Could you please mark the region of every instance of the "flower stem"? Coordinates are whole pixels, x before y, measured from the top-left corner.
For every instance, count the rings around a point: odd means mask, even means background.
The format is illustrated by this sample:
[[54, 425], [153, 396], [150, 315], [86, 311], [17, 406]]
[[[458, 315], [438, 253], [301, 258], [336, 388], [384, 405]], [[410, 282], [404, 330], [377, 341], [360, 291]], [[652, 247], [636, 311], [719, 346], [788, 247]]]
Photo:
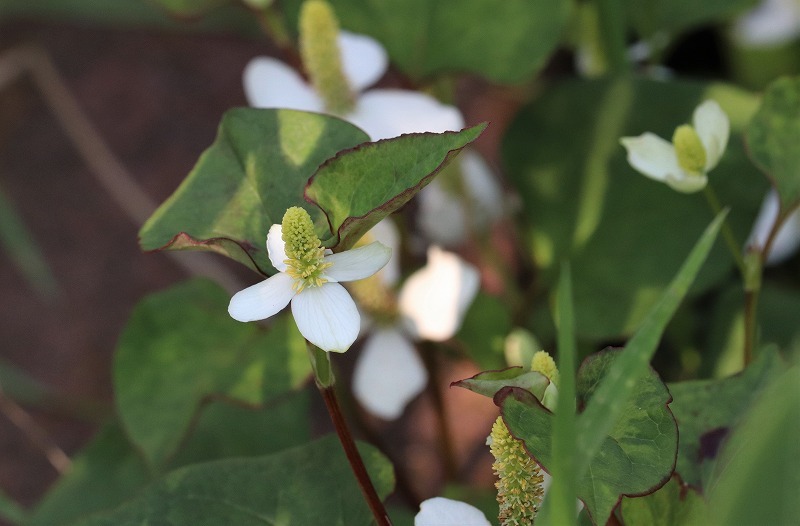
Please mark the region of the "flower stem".
[[440, 371], [437, 359], [438, 355], [436, 345], [431, 342], [420, 342], [422, 359], [428, 371], [430, 379], [428, 385], [428, 390], [432, 399], [440, 428], [439, 438], [444, 460], [445, 476], [447, 480], [455, 480], [457, 472], [457, 463], [455, 459], [454, 446], [447, 422], [447, 409], [439, 389], [440, 381]]
[[392, 526], [391, 521], [373, 485], [340, 407], [335, 391], [335, 379], [331, 367], [329, 354], [307, 342], [307, 347], [315, 375], [315, 382], [322, 396], [335, 429], [363, 495], [368, 504], [378, 526]]
[[[722, 235], [735, 262], [741, 274], [743, 279], [746, 279], [747, 271], [745, 263], [741, 253], [741, 247], [737, 242], [731, 228], [727, 216], [722, 226]], [[707, 201], [715, 217], [721, 213], [722, 209], [718, 198], [711, 185], [706, 185], [704, 192]]]
[[626, 55], [626, 28], [625, 9], [622, 0], [596, 0], [602, 49], [603, 54], [611, 74], [625, 74], [630, 70], [630, 64]]

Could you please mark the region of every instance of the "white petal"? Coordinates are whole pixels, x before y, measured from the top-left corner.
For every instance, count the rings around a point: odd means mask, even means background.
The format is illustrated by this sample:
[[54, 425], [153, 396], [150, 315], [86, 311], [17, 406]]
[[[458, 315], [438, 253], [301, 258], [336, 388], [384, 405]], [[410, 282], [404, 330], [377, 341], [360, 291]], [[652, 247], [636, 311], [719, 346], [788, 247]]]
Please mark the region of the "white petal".
[[492, 526], [486, 518], [482, 511], [466, 503], [440, 497], [436, 497], [422, 502], [420, 506], [420, 510], [415, 519], [414, 526]]
[[340, 31], [338, 38], [338, 43], [341, 55], [344, 73], [353, 89], [359, 92], [377, 82], [384, 74], [388, 65], [388, 56], [384, 48], [377, 40], [365, 35], [352, 33], [347, 31]]
[[729, 119], [718, 103], [713, 100], [706, 100], [695, 109], [693, 116], [693, 125], [698, 135], [706, 150], [706, 164], [705, 171], [707, 172], [714, 168], [718, 163], [724, 152], [728, 141], [730, 129]]
[[688, 174], [682, 171], [677, 174], [668, 174], [666, 182], [669, 186], [677, 191], [684, 193], [693, 193], [702, 190], [707, 184], [708, 179], [706, 175]]
[[325, 109], [323, 102], [313, 89], [303, 80], [297, 72], [283, 62], [267, 57], [258, 57], [251, 60], [245, 68], [243, 78], [245, 94], [250, 105], [259, 108], [284, 108], [316, 112], [321, 112]]
[[419, 205], [417, 223], [420, 229], [427, 239], [437, 244], [447, 247], [454, 247], [463, 243], [467, 236], [467, 216], [463, 204], [451, 193], [444, 189], [440, 182], [434, 179], [431, 183], [420, 191], [417, 198]]
[[[779, 264], [793, 255], [800, 245], [800, 210], [794, 210], [781, 227], [773, 242], [769, 253], [765, 264], [772, 265]], [[780, 205], [778, 195], [774, 190], [770, 190], [763, 202], [749, 239], [747, 245], [752, 245], [763, 248], [778, 216]]]
[[338, 253], [325, 256], [324, 261], [333, 265], [325, 270], [325, 277], [337, 282], [353, 281], [366, 278], [374, 274], [384, 267], [391, 257], [391, 249], [377, 241], [364, 246]]
[[294, 280], [285, 273], [277, 273], [264, 281], [249, 287], [235, 294], [231, 299], [228, 310], [230, 316], [239, 321], [245, 322], [265, 319], [275, 314], [284, 308], [296, 294], [292, 288]]
[[306, 287], [292, 299], [292, 312], [296, 323], [301, 333], [307, 340], [321, 349], [328, 352], [344, 352], [351, 346], [358, 336], [360, 323], [360, 317], [355, 304], [349, 294], [341, 284], [329, 282], [319, 287]]
[[681, 172], [673, 145], [667, 141], [649, 132], [647, 132], [637, 137], [624, 137], [620, 139], [621, 144], [627, 149], [628, 161], [632, 167], [647, 177], [660, 181], [665, 181], [669, 174], [675, 174]]
[[423, 363], [415, 349], [408, 339], [396, 329], [377, 329], [366, 341], [357, 362], [353, 377], [353, 389], [354, 395], [365, 409], [377, 416], [387, 420], [393, 420], [400, 417], [407, 404], [423, 391], [428, 382], [428, 375]]
[[282, 238], [282, 224], [272, 224], [268, 233], [266, 244], [269, 258], [274, 268], [280, 272], [285, 272], [287, 268], [285, 261], [288, 257], [285, 252], [285, 244]]
[[737, 41], [745, 47], [776, 46], [787, 44], [800, 34], [800, 5], [794, 0], [763, 0], [758, 6], [746, 13], [737, 20], [734, 27], [734, 35]]
[[477, 293], [479, 286], [479, 274], [476, 268], [463, 260], [456, 254], [444, 251], [433, 245], [428, 252], [428, 264], [408, 278], [400, 293], [399, 302], [399, 309], [410, 325], [409, 329], [419, 338], [435, 341], [443, 341], [453, 336], [460, 327], [465, 313]]
[[465, 149], [460, 155], [460, 165], [465, 188], [470, 198], [476, 205], [473, 216], [479, 221], [495, 219], [502, 214], [503, 206], [502, 190], [494, 173], [481, 155], [471, 149]]
[[357, 101], [355, 110], [345, 118], [361, 128], [375, 141], [398, 136], [404, 133], [458, 131], [464, 127], [463, 117], [457, 108], [443, 104], [429, 95], [415, 91], [403, 90], [376, 89], [365, 92]]
[[367, 242], [378, 241], [387, 247], [392, 251], [391, 256], [388, 262], [377, 274], [383, 284], [389, 287], [393, 287], [400, 279], [400, 261], [399, 254], [400, 242], [399, 233], [393, 221], [387, 217], [382, 220], [366, 233], [362, 240]]

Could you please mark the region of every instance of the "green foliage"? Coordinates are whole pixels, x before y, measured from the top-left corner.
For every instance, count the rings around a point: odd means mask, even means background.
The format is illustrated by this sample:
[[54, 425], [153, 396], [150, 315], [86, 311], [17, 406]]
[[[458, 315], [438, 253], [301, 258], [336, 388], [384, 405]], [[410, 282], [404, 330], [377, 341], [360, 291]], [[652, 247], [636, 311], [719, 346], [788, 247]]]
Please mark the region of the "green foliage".
[[[267, 456], [250, 459], [229, 459], [190, 466], [173, 471], [125, 504], [110, 512], [76, 522], [73, 526], [131, 526], [145, 524], [167, 524], [201, 526], [217, 526], [221, 524], [236, 524], [241, 526], [271, 524], [310, 524], [371, 525], [372, 517], [335, 436], [329, 436], [314, 442]], [[391, 464], [374, 447], [363, 445], [359, 448], [380, 496], [384, 497], [393, 489], [394, 479]]]
[[701, 2], [690, 0], [627, 0], [626, 4], [632, 24], [641, 36], [650, 37], [659, 31], [674, 35], [693, 29], [701, 25], [729, 20], [735, 15], [757, 4], [757, 0], [705, 0]]
[[[669, 477], [674, 466], [678, 439], [677, 425], [667, 405], [670, 400], [669, 392], [653, 370], [649, 369], [645, 375], [635, 382], [631, 398], [622, 403], [623, 410], [620, 418], [611, 422], [612, 426], [586, 470], [578, 478], [577, 495], [585, 504], [595, 523], [604, 524], [622, 495], [634, 495], [650, 493], [662, 485]], [[506, 389], [495, 398], [502, 409], [504, 421], [513, 435], [524, 441], [526, 448], [539, 463], [549, 470], [553, 460], [553, 434], [554, 416], [529, 394], [517, 389]], [[577, 384], [578, 406], [582, 407], [596, 394], [598, 385], [615, 361], [623, 359], [620, 351], [607, 351], [595, 354], [585, 360], [578, 372]]]
[[699, 494], [694, 491], [681, 486], [679, 480], [673, 477], [670, 481], [657, 491], [649, 495], [634, 498], [624, 497], [621, 503], [621, 513], [625, 526], [701, 526], [709, 524], [707, 516], [707, 505]]
[[800, 77], [786, 77], [772, 83], [764, 95], [763, 103], [747, 128], [747, 140], [748, 150], [753, 161], [769, 178], [779, 194], [784, 214], [789, 210], [800, 203], [800, 151], [797, 146], [800, 142]]
[[[522, 195], [530, 252], [542, 272], [543, 285], [552, 288], [558, 275], [557, 262], [571, 260], [575, 295], [576, 326], [580, 339], [609, 339], [630, 335], [664, 291], [674, 269], [678, 267], [709, 218], [708, 206], [701, 195], [681, 195], [663, 184], [645, 178], [630, 167], [618, 138], [650, 131], [668, 139], [676, 126], [689, 121], [696, 105], [712, 95], [731, 117], [732, 137], [719, 166], [710, 174], [710, 182], [723, 202], [732, 207], [728, 220], [736, 236], [744, 241], [758, 211], [766, 184], [749, 163], [737, 135], [747, 120], [752, 96], [738, 91], [694, 83], [635, 79], [574, 81], [557, 84], [534, 103], [522, 109], [503, 140], [507, 174]], [[735, 263], [722, 245], [713, 251], [690, 293], [690, 298], [707, 291], [729, 276]], [[577, 121], [588, 125], [576, 127]]]
[[458, 132], [406, 134], [396, 138], [361, 145], [348, 151], [342, 152], [320, 166], [306, 186], [305, 195], [308, 201], [319, 206], [326, 215], [333, 238], [322, 242], [336, 252], [350, 248], [371, 228], [381, 220], [403, 206], [437, 174], [463, 148], [478, 137], [485, 128], [486, 123]]
[[318, 211], [303, 200], [303, 191], [309, 178], [323, 162], [341, 150], [369, 141], [367, 135], [354, 126], [339, 119], [316, 114], [287, 110], [236, 108], [224, 114], [215, 142], [201, 156], [197, 164], [181, 185], [144, 225], [139, 233], [141, 247], [146, 250], [171, 249], [199, 249], [219, 252], [238, 261], [263, 274], [274, 273], [267, 257], [265, 242], [270, 225], [280, 222], [287, 208], [297, 205], [306, 208], [321, 230], [324, 220]]
[[[507, 307], [500, 299], [483, 293], [479, 293], [467, 311], [457, 337], [471, 359], [483, 370], [497, 369], [504, 368], [506, 364], [504, 357], [505, 339], [511, 329], [511, 318]], [[537, 348], [530, 352], [530, 356], [522, 365], [529, 368], [531, 355], [542, 348]]]
[[797, 498], [797, 489], [800, 485], [800, 367], [794, 366], [784, 371], [761, 392], [723, 448], [708, 485], [708, 496], [710, 515], [709, 524], [794, 524], [800, 514], [800, 502]]
[[450, 385], [465, 388], [476, 393], [489, 397], [495, 397], [503, 388], [512, 387], [522, 389], [540, 400], [550, 382], [543, 374], [521, 367], [513, 367], [499, 371], [489, 371], [480, 373], [470, 378], [454, 382]]
[[731, 430], [763, 388], [784, 366], [775, 349], [768, 349], [760, 358], [739, 375], [723, 379], [679, 382], [668, 385], [674, 399], [671, 406], [674, 415], [680, 426], [681, 437], [676, 468], [676, 472], [684, 483], [700, 490], [706, 487], [706, 478], [709, 467], [715, 460], [720, 442], [729, 435]]
[[[274, 273], [266, 252], [265, 239], [270, 226], [279, 222], [288, 207], [302, 206], [309, 212], [324, 243], [337, 251], [348, 248], [373, 225], [411, 199], [455, 153], [477, 137], [483, 125], [459, 133], [417, 134], [361, 145], [369, 139], [360, 129], [340, 119], [318, 114], [287, 110], [237, 108], [225, 113], [215, 143], [205, 152], [184, 182], [144, 225], [140, 232], [140, 244], [144, 250], [189, 249], [211, 250], [232, 258], [263, 274]], [[304, 198], [319, 205], [326, 216]]]
[[[331, 0], [343, 27], [352, 31], [373, 36], [385, 46], [393, 62], [407, 74], [418, 80], [438, 74], [465, 71], [478, 74], [499, 83], [516, 83], [527, 79], [543, 67], [561, 40], [569, 17], [571, 6], [567, 0], [505, 0], [501, 2], [488, 2], [484, 0], [388, 0], [366, 3], [359, 0]], [[284, 3], [290, 28], [297, 29], [297, 13], [303, 0], [289, 0]]]
[[210, 397], [221, 396], [254, 405], [262, 404], [301, 385], [310, 374], [304, 341], [288, 318], [279, 319], [267, 332], [254, 324], [240, 324], [227, 316], [228, 293], [207, 281], [197, 279], [148, 297], [136, 307], [120, 340], [114, 363], [114, 380], [118, 410], [126, 433], [156, 471], [173, 455], [187, 433], [201, 404]]

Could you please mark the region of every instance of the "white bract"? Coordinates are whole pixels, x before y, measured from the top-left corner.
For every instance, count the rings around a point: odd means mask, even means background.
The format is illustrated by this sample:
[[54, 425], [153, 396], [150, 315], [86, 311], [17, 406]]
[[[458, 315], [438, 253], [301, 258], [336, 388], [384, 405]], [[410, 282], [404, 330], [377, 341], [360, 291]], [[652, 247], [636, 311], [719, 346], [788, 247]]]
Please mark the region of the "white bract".
[[692, 193], [703, 189], [707, 183], [707, 173], [717, 165], [724, 152], [729, 136], [729, 121], [727, 116], [715, 101], [707, 100], [696, 108], [693, 115], [693, 126], [683, 125], [676, 129], [671, 143], [653, 133], [647, 132], [637, 137], [623, 137], [620, 142], [627, 149], [628, 161], [632, 167], [647, 177], [663, 182], [679, 192]]
[[[456, 107], [441, 103], [432, 96], [417, 91], [394, 89], [366, 89], [382, 77], [388, 66], [387, 53], [378, 42], [367, 36], [341, 31], [337, 40], [339, 47], [343, 73], [355, 93], [354, 106], [351, 111], [337, 115], [364, 130], [374, 142], [409, 133], [457, 131], [464, 127], [464, 118]], [[502, 211], [502, 192], [486, 162], [477, 153], [466, 151], [459, 156], [464, 200], [443, 188], [438, 177], [419, 193], [420, 207], [419, 226], [428, 239], [443, 246], [455, 246], [466, 238], [469, 222], [479, 226], [498, 217]], [[284, 108], [323, 113], [335, 113], [328, 110], [320, 94], [293, 69], [279, 60], [267, 57], [256, 57], [246, 66], [243, 77], [246, 97], [251, 106], [262, 108]]]
[[414, 526], [491, 526], [491, 524], [480, 510], [466, 503], [441, 497], [435, 497], [422, 502], [420, 506], [420, 510], [415, 517]]
[[[782, 263], [794, 254], [800, 246], [800, 209], [795, 209], [786, 219], [781, 226], [773, 241], [765, 261], [766, 265], [774, 265]], [[778, 216], [780, 205], [778, 196], [774, 189], [770, 191], [765, 197], [746, 246], [755, 246], [762, 251], [765, 244]]]
[[[291, 302], [292, 313], [299, 330], [308, 341], [327, 352], [345, 352], [357, 338], [360, 325], [360, 315], [349, 293], [340, 283], [363, 279], [378, 272], [390, 259], [391, 249], [377, 242], [355, 249], [335, 254], [322, 249], [315, 235], [310, 218], [304, 210], [293, 206], [287, 213], [282, 224], [275, 224], [270, 229], [266, 240], [269, 259], [278, 272], [264, 281], [249, 287], [235, 294], [229, 304], [229, 314], [236, 320], [245, 322], [265, 319], [279, 312]], [[305, 218], [286, 221], [293, 210]], [[288, 228], [288, 235], [283, 234]]]
[[[408, 403], [423, 391], [428, 381], [428, 374], [412, 342], [419, 340], [441, 341], [451, 338], [460, 328], [465, 313], [479, 289], [479, 271], [459, 257], [434, 246], [429, 249], [427, 265], [411, 275], [402, 286], [397, 304], [397, 317], [386, 324], [373, 319], [367, 329], [370, 333], [365, 342], [355, 369], [353, 379], [353, 394], [369, 412], [384, 419], [391, 420], [398, 418]], [[368, 235], [394, 248], [398, 238], [390, 220], [383, 220]], [[394, 257], [378, 275], [382, 286], [389, 289], [396, 284], [399, 274], [393, 271]]]
[[745, 47], [759, 47], [780, 46], [788, 43], [800, 36], [800, 2], [796, 0], [763, 0], [760, 4], [737, 19], [733, 28], [733, 34], [736, 42]]

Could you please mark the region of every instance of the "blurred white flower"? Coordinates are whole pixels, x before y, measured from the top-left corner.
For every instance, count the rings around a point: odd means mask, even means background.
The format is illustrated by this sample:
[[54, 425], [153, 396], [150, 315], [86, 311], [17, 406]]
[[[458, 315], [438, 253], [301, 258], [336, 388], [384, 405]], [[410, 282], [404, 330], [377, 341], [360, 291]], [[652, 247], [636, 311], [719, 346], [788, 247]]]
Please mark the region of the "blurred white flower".
[[[408, 403], [423, 391], [428, 381], [428, 374], [414, 346], [416, 340], [442, 341], [451, 338], [460, 328], [465, 313], [478, 291], [479, 277], [477, 269], [457, 256], [434, 246], [429, 249], [427, 265], [409, 277], [403, 285], [399, 294], [396, 316], [388, 321], [370, 320], [365, 316], [364, 330], [369, 332], [354, 371], [353, 382], [353, 394], [369, 412], [384, 419], [391, 420], [399, 417]], [[368, 235], [396, 250], [397, 234], [390, 220], [383, 220]], [[392, 270], [392, 260], [376, 277], [381, 280], [376, 286], [384, 287], [389, 294], [397, 282], [400, 273]], [[354, 294], [359, 297], [357, 289]]]
[[[246, 322], [265, 319], [279, 312], [291, 302], [292, 313], [299, 330], [308, 341], [327, 352], [345, 352], [357, 338], [360, 327], [360, 315], [350, 295], [340, 282], [359, 280], [373, 275], [389, 261], [392, 250], [378, 242], [332, 255], [320, 247], [319, 241], [313, 233], [313, 225], [307, 213], [298, 207], [293, 207], [288, 210], [283, 222], [287, 229], [300, 231], [299, 237], [316, 240], [311, 249], [300, 255], [295, 247], [302, 245], [293, 242], [298, 236], [284, 240], [282, 224], [275, 224], [270, 228], [267, 238], [267, 248], [270, 260], [278, 272], [264, 281], [246, 288], [233, 296], [229, 305], [229, 314], [238, 321]], [[287, 224], [287, 217], [298, 210], [300, 211]]]
[[[766, 265], [775, 265], [783, 262], [793, 255], [800, 246], [800, 209], [795, 209], [787, 218], [781, 226], [771, 246], [765, 261]], [[774, 189], [769, 191], [765, 197], [749, 238], [746, 245], [763, 248], [778, 216], [780, 205], [777, 193]]]
[[717, 165], [724, 152], [729, 136], [729, 121], [727, 116], [715, 101], [707, 100], [696, 108], [693, 115], [693, 126], [683, 125], [676, 129], [671, 143], [649, 132], [636, 137], [622, 137], [621, 142], [628, 152], [628, 161], [632, 167], [647, 177], [663, 182], [679, 192], [692, 193], [703, 189], [707, 183], [707, 173]]
[[800, 2], [796, 0], [763, 0], [760, 4], [738, 18], [733, 27], [733, 35], [738, 44], [747, 47], [757, 47], [780, 46], [800, 37]]
[[466, 503], [459, 501], [440, 497], [436, 497], [424, 501], [421, 503], [419, 512], [415, 518], [414, 526], [491, 526], [491, 524], [480, 510]]

